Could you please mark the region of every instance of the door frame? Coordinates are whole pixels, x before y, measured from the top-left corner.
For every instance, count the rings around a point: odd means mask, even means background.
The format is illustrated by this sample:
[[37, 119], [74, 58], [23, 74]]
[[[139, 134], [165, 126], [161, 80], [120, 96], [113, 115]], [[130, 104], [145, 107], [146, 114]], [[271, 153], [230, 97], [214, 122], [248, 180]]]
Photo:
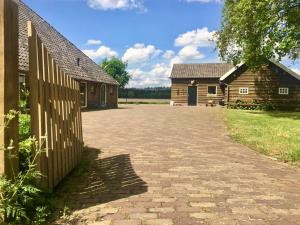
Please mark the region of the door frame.
[[[100, 106], [106, 106], [107, 104], [107, 85], [103, 83], [100, 85], [99, 97], [100, 97], [99, 99], [100, 101], [99, 100]], [[102, 90], [103, 86], [105, 88], [104, 97], [104, 104], [102, 104]]]
[[199, 92], [198, 89], [199, 85], [188, 85], [187, 96], [188, 100], [187, 98], [187, 104], [188, 106], [192, 106], [193, 105], [189, 105], [189, 87], [195, 87], [196, 89], [196, 93], [197, 91], [196, 96], [196, 105], [194, 106], [198, 106], [198, 96]]
[[[87, 108], [87, 104], [88, 96], [87, 98], [88, 92], [87, 88], [88, 90], [88, 82], [86, 81], [79, 81], [79, 88], [81, 84], [84, 84], [85, 86], [85, 104], [83, 107], [80, 103], [80, 107], [83, 108]], [[81, 99], [81, 92], [79, 89], [80, 97]]]

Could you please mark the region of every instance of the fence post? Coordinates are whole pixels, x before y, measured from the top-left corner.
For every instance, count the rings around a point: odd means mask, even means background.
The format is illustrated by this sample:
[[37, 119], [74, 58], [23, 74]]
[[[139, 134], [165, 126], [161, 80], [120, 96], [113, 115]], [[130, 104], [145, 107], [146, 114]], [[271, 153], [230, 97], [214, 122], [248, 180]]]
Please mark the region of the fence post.
[[[18, 1], [14, 0], [0, 0], [0, 128], [0, 148], [7, 147], [12, 139], [15, 147], [13, 151], [18, 152], [18, 123], [17, 118], [12, 121], [7, 128], [3, 128], [4, 123], [4, 119], [3, 115], [8, 113], [10, 109], [18, 110], [18, 99], [19, 101], [18, 86]], [[13, 173], [18, 171], [18, 158], [12, 160], [12, 171], [6, 152], [0, 150], [0, 174], [5, 174], [9, 177], [12, 177]]]

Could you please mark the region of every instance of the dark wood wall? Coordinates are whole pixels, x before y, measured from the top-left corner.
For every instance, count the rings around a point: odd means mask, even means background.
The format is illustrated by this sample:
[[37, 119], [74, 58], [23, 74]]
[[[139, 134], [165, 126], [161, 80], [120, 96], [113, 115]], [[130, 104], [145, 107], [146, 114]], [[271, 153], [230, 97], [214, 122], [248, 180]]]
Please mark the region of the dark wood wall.
[[[197, 86], [198, 98], [198, 105], [205, 104], [210, 100], [216, 101], [214, 102], [218, 104], [220, 100], [224, 99], [224, 89], [220, 86], [219, 79], [217, 78], [206, 78], [198, 79], [200, 78], [196, 79], [172, 79], [171, 94], [171, 100], [176, 104], [187, 105], [188, 103], [188, 86]], [[217, 94], [215, 95], [208, 95], [208, 86], [217, 86]], [[191, 83], [192, 81], [196, 81], [192, 84]]]
[[[289, 74], [280, 68], [275, 65], [271, 63], [269, 66], [264, 67], [261, 71], [255, 72], [251, 71], [245, 65], [239, 69], [230, 77], [224, 82], [229, 84], [229, 102], [232, 103], [239, 99], [243, 100], [248, 101], [256, 100], [262, 102], [271, 102], [281, 104], [287, 104], [287, 105], [300, 103], [300, 81]], [[285, 88], [289, 88], [289, 95], [279, 95], [279, 87]], [[242, 87], [249, 87], [249, 94], [239, 94], [239, 89]], [[225, 99], [227, 102], [227, 88], [225, 92]]]

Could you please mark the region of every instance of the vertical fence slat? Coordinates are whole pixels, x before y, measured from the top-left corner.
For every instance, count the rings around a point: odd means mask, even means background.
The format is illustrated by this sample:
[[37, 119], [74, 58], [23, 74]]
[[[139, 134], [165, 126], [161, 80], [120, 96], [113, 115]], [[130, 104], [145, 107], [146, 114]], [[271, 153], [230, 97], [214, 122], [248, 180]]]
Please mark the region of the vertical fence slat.
[[58, 174], [57, 153], [57, 149], [58, 149], [57, 145], [56, 118], [56, 110], [55, 93], [54, 74], [54, 66], [53, 61], [49, 55], [49, 53], [47, 53], [48, 71], [49, 71], [48, 75], [50, 96], [51, 105], [50, 109], [51, 119], [50, 125], [52, 134], [51, 132], [52, 141], [51, 139], [52, 145], [52, 152], [53, 172], [53, 187], [57, 185], [58, 183]]
[[55, 62], [53, 60], [54, 75], [53, 79], [54, 81], [54, 85], [55, 105], [56, 109], [55, 111], [56, 119], [55, 123], [56, 127], [57, 143], [57, 159], [56, 157], [57, 163], [58, 177], [58, 181], [62, 179], [63, 175], [62, 170], [62, 164], [61, 159], [62, 151], [63, 147], [61, 139], [61, 120], [60, 109], [59, 90], [59, 69]]
[[39, 118], [38, 116], [39, 132], [39, 140], [40, 146], [39, 146], [43, 151], [41, 152], [40, 163], [40, 167], [41, 171], [44, 176], [42, 178], [43, 183], [46, 183], [47, 170], [46, 149], [46, 142], [45, 138], [44, 138], [46, 134], [45, 117], [45, 95], [44, 91], [45, 89], [43, 63], [43, 45], [39, 37], [37, 37], [37, 41], [38, 67], [38, 74], [37, 72], [38, 78], [37, 76], [38, 82], [38, 110]]
[[[29, 65], [29, 69], [30, 73], [29, 78], [30, 100], [30, 104], [31, 126], [31, 132], [32, 136], [35, 136], [38, 140], [40, 135], [39, 130], [39, 121], [38, 123], [39, 114], [37, 105], [38, 101], [38, 88], [39, 84], [38, 77], [38, 64], [37, 43], [37, 37], [35, 29], [32, 26], [31, 22], [28, 22], [28, 28], [29, 50], [29, 59], [30, 57]], [[40, 169], [40, 161], [41, 160], [37, 159], [37, 168]]]
[[50, 91], [51, 85], [50, 87], [49, 71], [48, 58], [48, 54], [47, 50], [44, 45], [43, 48], [43, 64], [44, 78], [45, 90], [44, 88], [45, 96], [45, 128], [47, 136], [46, 141], [46, 150], [47, 164], [46, 162], [48, 174], [47, 172], [48, 187], [53, 188], [53, 151], [52, 124], [51, 126], [52, 119], [52, 115], [51, 104], [52, 104]]
[[[9, 127], [3, 128], [5, 121], [3, 115], [8, 113], [9, 110], [13, 109], [18, 110], [18, 96], [17, 92], [18, 82], [18, 6], [15, 1], [7, 0], [1, 0], [0, 3], [0, 118], [0, 148], [9, 146], [10, 140], [13, 140], [16, 154], [18, 151], [18, 126], [17, 119], [15, 119], [10, 123]], [[0, 151], [0, 174], [5, 174], [10, 177], [11, 177], [18, 172], [18, 162], [17, 158], [12, 160], [12, 168], [10, 168], [10, 164], [5, 151]]]

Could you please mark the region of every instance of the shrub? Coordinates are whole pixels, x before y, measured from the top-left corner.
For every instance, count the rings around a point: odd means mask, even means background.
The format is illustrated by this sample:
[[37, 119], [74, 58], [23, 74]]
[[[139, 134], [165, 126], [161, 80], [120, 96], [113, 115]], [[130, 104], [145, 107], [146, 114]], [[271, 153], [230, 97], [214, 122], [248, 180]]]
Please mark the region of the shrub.
[[232, 105], [232, 103], [228, 105], [228, 108], [234, 109], [249, 110], [260, 110], [269, 111], [276, 110], [277, 108], [273, 103], [269, 102], [264, 103], [260, 102], [257, 100], [248, 100], [237, 99]]
[[[42, 177], [42, 174], [36, 170], [36, 162], [38, 158], [43, 150], [40, 148], [38, 143], [35, 138], [30, 137], [30, 119], [29, 115], [25, 115], [15, 111], [10, 111], [10, 113], [5, 116], [5, 121], [4, 126], [8, 126], [11, 120], [19, 116], [20, 130], [19, 128], [20, 140], [19, 147], [20, 171], [18, 174], [14, 174], [10, 179], [4, 175], [0, 176], [0, 211], [2, 223], [14, 225], [20, 224], [29, 225], [37, 225], [44, 224], [49, 214], [49, 209], [47, 201], [47, 192], [42, 189], [38, 184]], [[1, 150], [6, 151], [10, 165], [12, 165], [11, 160], [18, 156], [13, 152], [15, 143], [11, 142], [9, 146], [0, 146]]]

